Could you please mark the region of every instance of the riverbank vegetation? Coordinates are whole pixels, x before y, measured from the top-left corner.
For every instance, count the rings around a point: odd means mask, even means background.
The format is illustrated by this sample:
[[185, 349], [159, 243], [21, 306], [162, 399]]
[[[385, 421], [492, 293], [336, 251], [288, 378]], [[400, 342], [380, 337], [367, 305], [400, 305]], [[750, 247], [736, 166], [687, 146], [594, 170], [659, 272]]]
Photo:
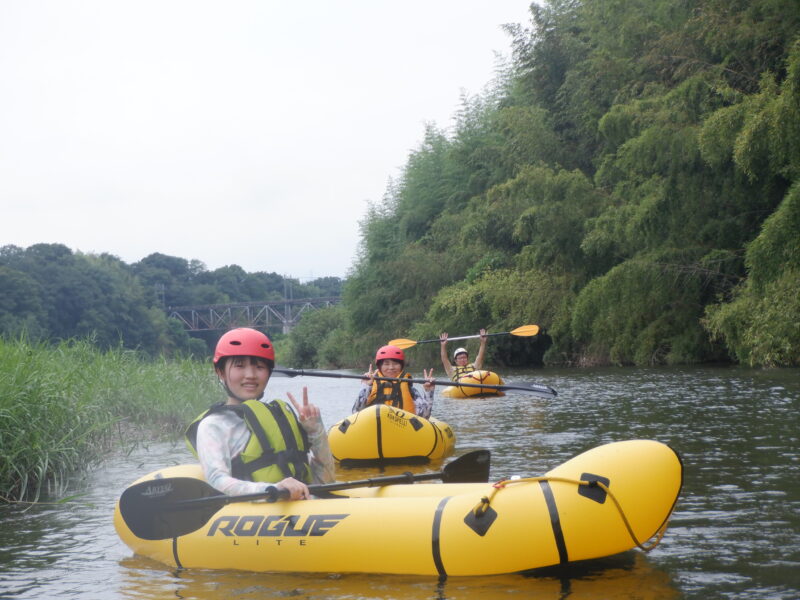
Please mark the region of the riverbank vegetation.
[[0, 338], [0, 496], [6, 499], [38, 498], [41, 492], [58, 493], [69, 475], [103, 458], [110, 450], [131, 448], [141, 440], [151, 441], [160, 435], [175, 439], [196, 415], [222, 397], [209, 363], [177, 357], [152, 359], [138, 352], [117, 348], [100, 351], [93, 340], [63, 342], [55, 345], [19, 339], [10, 341]]
[[[209, 271], [201, 262], [154, 253], [133, 264], [128, 264], [114, 256], [74, 253], [64, 245], [43, 243], [24, 248], [9, 245], [0, 247], [0, 336], [13, 338], [23, 333], [30, 339], [55, 341], [91, 337], [100, 348], [124, 347], [156, 356], [184, 355], [209, 356], [219, 335], [217, 331], [188, 334], [181, 322], [168, 316], [173, 307], [278, 301], [286, 297], [307, 298], [339, 296], [342, 281], [336, 277], [322, 277], [306, 283], [274, 273], [248, 273], [235, 264]], [[282, 332], [280, 322], [270, 334]]]
[[[800, 33], [800, 5], [794, 0], [614, 0], [574, 1], [550, 0], [531, 5], [532, 23], [507, 27], [514, 54], [482, 95], [464, 98], [451, 131], [431, 126], [382, 201], [372, 206], [362, 223], [361, 253], [345, 287], [343, 308], [299, 326], [294, 336], [305, 336], [326, 318], [338, 320], [316, 344], [317, 355], [309, 355], [307, 342], [297, 360], [340, 366], [365, 363], [377, 346], [394, 337], [431, 338], [443, 331], [461, 335], [477, 333], [480, 327], [502, 332], [532, 322], [547, 330], [532, 346], [498, 339], [489, 345], [488, 364], [646, 365], [738, 361], [748, 365], [800, 366]], [[436, 364], [438, 348], [414, 348], [416, 364]]]

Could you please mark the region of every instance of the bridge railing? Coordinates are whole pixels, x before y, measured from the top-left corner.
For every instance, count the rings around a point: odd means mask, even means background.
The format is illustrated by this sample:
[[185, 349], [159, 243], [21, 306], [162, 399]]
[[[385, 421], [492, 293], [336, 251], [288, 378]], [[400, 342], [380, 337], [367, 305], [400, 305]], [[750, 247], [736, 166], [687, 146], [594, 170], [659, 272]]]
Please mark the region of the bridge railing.
[[322, 297], [323, 298], [287, 299], [276, 301], [169, 307], [167, 311], [169, 317], [174, 318], [181, 322], [187, 331], [226, 330], [235, 327], [246, 327], [265, 328], [280, 325], [284, 333], [288, 333], [297, 322], [303, 313], [332, 306], [340, 302], [340, 297]]

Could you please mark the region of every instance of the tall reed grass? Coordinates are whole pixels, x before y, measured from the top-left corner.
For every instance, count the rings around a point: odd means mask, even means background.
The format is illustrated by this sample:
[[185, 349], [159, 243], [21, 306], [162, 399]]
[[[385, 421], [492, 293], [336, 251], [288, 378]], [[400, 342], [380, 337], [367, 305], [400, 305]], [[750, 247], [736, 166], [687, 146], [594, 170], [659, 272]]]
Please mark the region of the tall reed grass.
[[43, 490], [57, 493], [63, 489], [67, 476], [101, 459], [115, 446], [132, 447], [139, 440], [178, 434], [201, 410], [222, 397], [209, 363], [186, 359], [149, 359], [134, 351], [119, 349], [100, 351], [89, 340], [64, 342], [57, 345], [30, 342], [26, 339], [6, 340], [0, 339], [0, 496], [7, 499], [38, 498]]

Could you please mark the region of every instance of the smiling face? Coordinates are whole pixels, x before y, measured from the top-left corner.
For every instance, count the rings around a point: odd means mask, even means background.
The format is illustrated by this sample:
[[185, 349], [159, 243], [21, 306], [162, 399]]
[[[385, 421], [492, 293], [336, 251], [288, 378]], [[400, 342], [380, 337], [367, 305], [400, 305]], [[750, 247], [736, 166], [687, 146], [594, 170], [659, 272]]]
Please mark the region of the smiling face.
[[378, 368], [383, 375], [389, 377], [397, 377], [401, 374], [403, 367], [403, 363], [392, 359], [384, 359], [379, 362]]
[[469, 361], [467, 353], [459, 353], [455, 358], [455, 362], [456, 366], [463, 366], [467, 365]]
[[226, 359], [221, 370], [217, 369], [218, 374], [233, 397], [229, 397], [229, 403], [244, 400], [261, 398], [265, 389], [271, 372], [266, 360], [257, 357], [247, 356], [235, 356]]

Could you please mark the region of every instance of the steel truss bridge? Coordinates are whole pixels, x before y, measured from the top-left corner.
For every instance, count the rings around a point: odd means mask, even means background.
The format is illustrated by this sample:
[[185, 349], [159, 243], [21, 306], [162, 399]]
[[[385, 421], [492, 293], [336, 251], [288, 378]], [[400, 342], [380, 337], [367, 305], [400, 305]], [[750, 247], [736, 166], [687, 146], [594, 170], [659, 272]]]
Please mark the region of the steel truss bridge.
[[227, 330], [236, 327], [266, 328], [281, 325], [283, 333], [288, 333], [305, 312], [329, 307], [339, 303], [340, 297], [325, 297], [321, 298], [291, 299], [269, 302], [256, 302], [193, 306], [168, 307], [168, 317], [178, 319], [187, 331]]

